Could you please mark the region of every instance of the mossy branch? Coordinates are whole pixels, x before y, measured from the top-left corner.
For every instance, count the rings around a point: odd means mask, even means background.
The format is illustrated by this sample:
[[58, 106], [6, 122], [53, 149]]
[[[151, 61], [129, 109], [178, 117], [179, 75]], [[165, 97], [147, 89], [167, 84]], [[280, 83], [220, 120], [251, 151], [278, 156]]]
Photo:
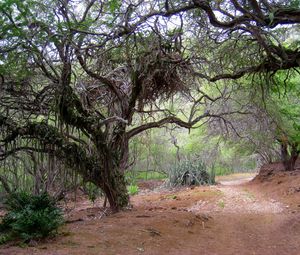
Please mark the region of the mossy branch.
[[[28, 138], [38, 141], [42, 146], [42, 148], [36, 148], [40, 152], [52, 154], [60, 160], [67, 166], [76, 170], [85, 180], [101, 182], [102, 177], [99, 174], [99, 166], [99, 160], [97, 155], [89, 156], [83, 146], [76, 143], [68, 141], [59, 131], [56, 127], [50, 125], [44, 122], [33, 122], [21, 127], [14, 127], [12, 122], [10, 122], [8, 118], [0, 115], [0, 128], [5, 127], [9, 133], [2, 141], [2, 147], [23, 138]], [[24, 146], [17, 147], [17, 146], [10, 151], [3, 149], [2, 159], [21, 150], [36, 150], [32, 147]]]

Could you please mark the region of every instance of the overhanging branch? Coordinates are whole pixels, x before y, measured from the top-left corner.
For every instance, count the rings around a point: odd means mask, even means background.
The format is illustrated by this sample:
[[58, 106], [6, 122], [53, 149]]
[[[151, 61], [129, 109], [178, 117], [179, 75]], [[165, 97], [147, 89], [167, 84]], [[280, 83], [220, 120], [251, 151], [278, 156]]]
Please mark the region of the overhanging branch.
[[[70, 142], [61, 134], [57, 128], [43, 122], [37, 123], [28, 123], [26, 126], [18, 127], [12, 121], [5, 117], [0, 115], [0, 128], [4, 129], [5, 127], [9, 134], [1, 141], [1, 160], [20, 151], [26, 151], [30, 150], [39, 152], [40, 153], [51, 153], [69, 167], [78, 171], [78, 173], [82, 175], [84, 179], [94, 181], [96, 177], [98, 181], [103, 179], [99, 174], [99, 166], [97, 157], [99, 155], [94, 155], [88, 156], [82, 144], [78, 144], [75, 142]], [[13, 144], [17, 139], [28, 138], [38, 141], [42, 147], [38, 148], [35, 148], [31, 146], [12, 146], [12, 149], [8, 150], [6, 144]]]

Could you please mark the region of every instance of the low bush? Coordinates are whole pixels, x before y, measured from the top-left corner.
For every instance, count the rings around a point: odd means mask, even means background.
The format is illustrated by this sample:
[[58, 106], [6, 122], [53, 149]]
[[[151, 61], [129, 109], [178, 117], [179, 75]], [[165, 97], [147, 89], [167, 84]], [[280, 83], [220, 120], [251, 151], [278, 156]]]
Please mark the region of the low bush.
[[233, 169], [228, 166], [220, 164], [216, 164], [214, 167], [216, 176], [220, 176], [232, 174], [234, 172]]
[[62, 211], [57, 207], [53, 198], [52, 198], [46, 193], [39, 195], [33, 195], [22, 192], [20, 193], [14, 193], [8, 196], [5, 203], [8, 213], [4, 217], [0, 225], [0, 230], [2, 234], [0, 238], [2, 242], [12, 239], [19, 238], [25, 241], [43, 238], [55, 233], [60, 225], [62, 225], [64, 221]]
[[211, 176], [208, 172], [204, 163], [200, 161], [196, 162], [187, 161], [183, 161], [171, 168], [169, 172], [169, 186], [188, 185], [186, 186], [193, 185], [199, 185], [212, 184], [215, 182], [214, 179], [214, 172]]
[[132, 171], [128, 171], [125, 176], [128, 183], [132, 183], [141, 180], [163, 180], [167, 178], [167, 174], [164, 174], [166, 173], [151, 170], [147, 171], [140, 171], [130, 170]]
[[127, 186], [128, 193], [131, 195], [139, 194], [138, 193], [139, 189], [137, 185], [130, 184], [132, 185]]
[[166, 178], [167, 177], [165, 173], [154, 171], [139, 171], [138, 173], [137, 171], [136, 179], [141, 180], [162, 180]]
[[97, 198], [102, 197], [104, 195], [101, 189], [94, 184], [90, 182], [88, 182], [83, 184], [83, 189], [85, 193], [86, 194], [87, 194], [90, 201], [94, 204]]

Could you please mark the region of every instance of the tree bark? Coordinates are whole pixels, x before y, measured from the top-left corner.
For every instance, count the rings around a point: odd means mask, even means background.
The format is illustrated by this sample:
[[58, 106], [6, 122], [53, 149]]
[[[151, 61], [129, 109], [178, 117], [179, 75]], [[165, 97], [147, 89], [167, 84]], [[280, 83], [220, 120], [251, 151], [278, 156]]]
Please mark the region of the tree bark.
[[94, 184], [102, 189], [106, 196], [111, 208], [112, 212], [117, 212], [124, 207], [128, 206], [129, 202], [129, 196], [127, 190], [125, 177], [124, 164], [127, 164], [126, 157], [124, 160], [124, 151], [128, 150], [128, 143], [123, 143], [110, 147], [106, 146], [106, 148], [98, 147], [100, 153], [99, 157], [101, 160], [100, 173], [96, 173], [96, 176], [92, 179], [97, 180]]
[[123, 173], [118, 169], [113, 169], [108, 176], [102, 185], [101, 184], [99, 185], [103, 190], [105, 194], [110, 205], [110, 207], [113, 212], [117, 212], [121, 209], [129, 205], [129, 197], [126, 186], [125, 177], [124, 173]]
[[288, 144], [286, 143], [281, 143], [281, 159], [285, 169], [285, 171], [293, 171], [295, 168], [296, 160], [298, 159], [299, 153], [296, 143], [291, 146], [291, 152], [289, 156], [288, 149]]

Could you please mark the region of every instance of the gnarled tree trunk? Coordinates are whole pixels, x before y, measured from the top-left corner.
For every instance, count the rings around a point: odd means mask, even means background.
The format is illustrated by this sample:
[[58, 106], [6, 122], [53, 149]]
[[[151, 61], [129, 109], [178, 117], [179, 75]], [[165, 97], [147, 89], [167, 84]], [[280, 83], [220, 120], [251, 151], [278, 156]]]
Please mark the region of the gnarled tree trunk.
[[97, 170], [94, 174], [94, 176], [91, 181], [97, 186], [101, 188], [105, 194], [113, 212], [116, 212], [125, 207], [129, 204], [129, 196], [127, 190], [125, 176], [125, 165], [127, 164], [128, 156], [128, 140], [126, 139], [125, 128], [122, 132], [118, 133], [117, 137], [110, 144], [108, 143], [104, 145], [100, 140], [96, 142], [96, 146], [99, 152], [99, 157], [101, 166]]
[[109, 202], [111, 208], [113, 212], [116, 212], [125, 207], [129, 204], [129, 198], [126, 186], [125, 177], [124, 173], [123, 173], [118, 169], [112, 169], [109, 171], [109, 175], [104, 178], [103, 183], [98, 183], [98, 186], [100, 186], [104, 192]]
[[299, 152], [297, 144], [294, 144], [290, 146], [290, 154], [288, 151], [288, 144], [283, 142], [281, 144], [281, 159], [283, 164], [286, 171], [292, 171], [295, 169], [295, 165], [299, 155]]

